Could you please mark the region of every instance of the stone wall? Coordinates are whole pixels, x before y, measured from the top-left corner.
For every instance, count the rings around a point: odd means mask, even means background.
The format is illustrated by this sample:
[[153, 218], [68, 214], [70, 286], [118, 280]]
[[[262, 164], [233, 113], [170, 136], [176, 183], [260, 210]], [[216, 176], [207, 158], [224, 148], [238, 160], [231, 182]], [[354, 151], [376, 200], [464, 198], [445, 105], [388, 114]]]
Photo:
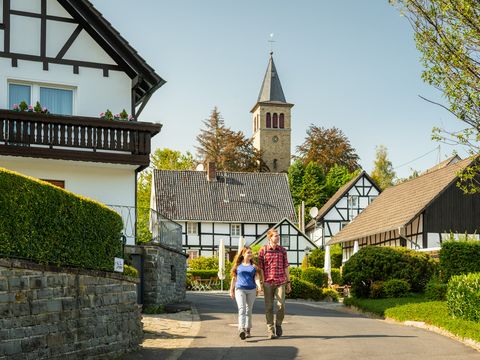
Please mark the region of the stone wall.
[[186, 290], [186, 258], [189, 256], [184, 253], [158, 244], [150, 244], [146, 245], [142, 245], [143, 251], [143, 302], [144, 306], [155, 305], [162, 305], [181, 302], [185, 300]]
[[0, 259], [0, 360], [12, 359], [114, 359], [129, 351], [136, 350], [142, 339], [142, 329], [140, 308], [136, 302], [136, 284], [122, 275], [105, 272], [47, 266], [16, 260]]

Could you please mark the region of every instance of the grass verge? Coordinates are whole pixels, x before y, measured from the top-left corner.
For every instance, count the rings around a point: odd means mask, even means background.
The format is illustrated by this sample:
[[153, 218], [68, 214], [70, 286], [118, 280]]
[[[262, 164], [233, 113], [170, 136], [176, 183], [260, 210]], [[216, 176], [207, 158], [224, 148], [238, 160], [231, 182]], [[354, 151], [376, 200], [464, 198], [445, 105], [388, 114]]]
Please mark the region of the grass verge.
[[452, 318], [448, 313], [447, 305], [445, 301], [430, 301], [419, 294], [411, 297], [388, 299], [362, 299], [348, 298], [344, 300], [344, 305], [352, 305], [365, 311], [370, 312], [383, 317], [387, 317], [399, 321], [420, 321], [444, 329], [461, 338], [468, 338], [480, 342], [480, 322], [476, 322]]

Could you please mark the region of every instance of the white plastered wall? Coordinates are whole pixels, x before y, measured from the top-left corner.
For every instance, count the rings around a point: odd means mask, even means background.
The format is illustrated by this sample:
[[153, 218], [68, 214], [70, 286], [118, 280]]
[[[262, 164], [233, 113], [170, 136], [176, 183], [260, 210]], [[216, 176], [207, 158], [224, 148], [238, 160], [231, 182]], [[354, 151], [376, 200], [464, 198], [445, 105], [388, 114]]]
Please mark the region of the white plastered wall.
[[[109, 71], [109, 77], [103, 77], [103, 70], [83, 67], [79, 67], [79, 74], [73, 74], [73, 66], [69, 65], [49, 64], [49, 70], [45, 71], [41, 62], [18, 60], [18, 67], [13, 67], [10, 59], [0, 58], [0, 108], [8, 108], [8, 82], [13, 81], [61, 87], [74, 90], [73, 115], [79, 115], [96, 117], [108, 108], [114, 113], [118, 113], [125, 109], [129, 114], [131, 110], [131, 80], [123, 71]], [[40, 55], [40, 18], [29, 18], [11, 14], [11, 51], [23, 54]], [[77, 38], [65, 55], [63, 59], [86, 61], [107, 64], [116, 64], [111, 58], [83, 29]], [[47, 20], [47, 57], [55, 57], [73, 32], [77, 24]], [[12, 8], [19, 10], [40, 13], [40, 1], [34, 0], [12, 0]], [[48, 0], [47, 7], [47, 14], [57, 16], [70, 17], [56, 0]], [[3, 36], [3, 30], [0, 30], [0, 51], [4, 51]]]

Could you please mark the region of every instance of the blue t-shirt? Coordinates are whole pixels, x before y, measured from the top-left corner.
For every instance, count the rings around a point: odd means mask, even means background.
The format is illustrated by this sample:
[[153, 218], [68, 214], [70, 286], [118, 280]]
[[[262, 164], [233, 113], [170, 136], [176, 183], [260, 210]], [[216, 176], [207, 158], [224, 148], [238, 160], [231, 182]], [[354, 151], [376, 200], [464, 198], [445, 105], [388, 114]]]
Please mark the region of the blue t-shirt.
[[256, 268], [252, 265], [246, 265], [240, 264], [236, 270], [237, 274], [236, 285], [235, 284], [236, 289], [250, 290], [256, 288], [255, 280]]

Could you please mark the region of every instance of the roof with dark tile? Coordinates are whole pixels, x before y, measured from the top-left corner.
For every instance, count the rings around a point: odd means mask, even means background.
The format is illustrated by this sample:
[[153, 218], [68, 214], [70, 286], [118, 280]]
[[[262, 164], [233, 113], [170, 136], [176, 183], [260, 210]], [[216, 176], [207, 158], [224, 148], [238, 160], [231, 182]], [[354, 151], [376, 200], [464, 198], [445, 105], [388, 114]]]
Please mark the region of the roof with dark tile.
[[208, 181], [206, 171], [190, 171], [154, 170], [153, 183], [155, 187], [157, 212], [173, 220], [180, 221], [188, 220], [193, 221], [259, 223], [275, 224], [284, 218], [296, 222], [296, 215], [289, 187], [287, 175], [280, 173], [217, 172], [216, 181]]
[[473, 159], [469, 158], [426, 173], [418, 177], [395, 186], [386, 189], [364, 210], [351, 222], [347, 225], [329, 241], [329, 244], [351, 241], [356, 239], [397, 229], [406, 225], [415, 218], [435, 199], [450, 185], [457, 180], [457, 174], [463, 170], [471, 163]]

